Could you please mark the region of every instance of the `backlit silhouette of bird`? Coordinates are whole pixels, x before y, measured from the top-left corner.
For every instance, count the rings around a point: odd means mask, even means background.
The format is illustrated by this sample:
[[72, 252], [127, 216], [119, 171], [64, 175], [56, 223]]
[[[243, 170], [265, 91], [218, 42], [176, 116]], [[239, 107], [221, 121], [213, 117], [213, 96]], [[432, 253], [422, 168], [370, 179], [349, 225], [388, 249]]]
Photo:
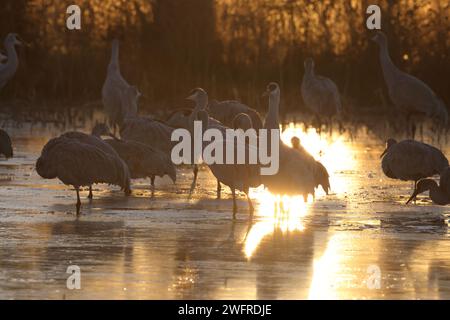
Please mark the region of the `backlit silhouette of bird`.
[[[279, 195], [302, 195], [306, 201], [308, 194], [315, 195], [315, 188], [319, 183], [325, 188], [329, 187], [328, 176], [325, 181], [317, 181], [316, 168], [317, 170], [317, 163], [313, 157], [305, 150], [301, 151], [289, 147], [279, 140], [279, 171], [274, 175], [266, 175], [262, 176], [262, 181], [271, 193]], [[264, 127], [266, 129], [279, 129], [279, 122], [278, 118], [280, 98], [280, 89], [278, 84], [272, 82], [267, 87], [266, 94], [269, 98], [269, 109], [266, 116]]]
[[[320, 162], [316, 160], [313, 160], [317, 163], [316, 164], [314, 171], [314, 179], [316, 184], [315, 187], [316, 188], [320, 185], [327, 195], [328, 195], [330, 191], [330, 187], [329, 176], [328, 172], [324, 165]], [[308, 154], [306, 150], [301, 146], [299, 138], [295, 136], [291, 138], [291, 143], [293, 148], [298, 151], [305, 154]]]
[[407, 204], [411, 201], [415, 199], [419, 194], [424, 192], [429, 191], [429, 195], [431, 200], [436, 204], [441, 205], [445, 205], [450, 204], [450, 167], [447, 167], [441, 172], [439, 186], [436, 181], [432, 179], [425, 179], [419, 180], [415, 189], [413, 193], [406, 203]]
[[410, 124], [412, 115], [424, 115], [437, 121], [441, 126], [446, 127], [448, 123], [448, 114], [447, 109], [443, 102], [433, 91], [429, 86], [419, 79], [398, 69], [392, 61], [389, 55], [387, 36], [379, 30], [372, 39], [379, 47], [379, 56], [385, 82], [387, 86], [390, 99], [399, 111], [405, 114], [407, 118], [408, 126], [411, 126], [412, 137], [414, 140], [416, 128], [414, 123]]
[[[52, 179], [57, 178], [67, 185], [71, 185], [75, 188], [77, 195], [77, 202], [76, 206], [77, 214], [80, 213], [81, 202], [79, 194], [80, 187], [85, 186], [90, 186], [95, 183], [105, 183], [118, 185], [124, 190], [126, 194], [130, 194], [130, 176], [128, 168], [118, 155], [106, 152], [97, 144], [93, 143], [89, 143], [89, 139], [75, 139], [73, 134], [67, 134], [50, 140], [43, 148], [41, 154], [36, 163], [36, 170], [39, 175], [46, 179]], [[84, 135], [96, 139], [94, 136]]]
[[406, 181], [414, 181], [414, 188], [416, 188], [417, 181], [424, 178], [430, 177], [434, 175], [440, 174], [443, 170], [449, 166], [449, 162], [443, 153], [438, 149], [430, 145], [414, 140], [404, 140], [398, 143], [395, 139], [389, 138], [386, 143], [386, 148], [382, 154], [382, 169], [385, 175], [390, 178]]

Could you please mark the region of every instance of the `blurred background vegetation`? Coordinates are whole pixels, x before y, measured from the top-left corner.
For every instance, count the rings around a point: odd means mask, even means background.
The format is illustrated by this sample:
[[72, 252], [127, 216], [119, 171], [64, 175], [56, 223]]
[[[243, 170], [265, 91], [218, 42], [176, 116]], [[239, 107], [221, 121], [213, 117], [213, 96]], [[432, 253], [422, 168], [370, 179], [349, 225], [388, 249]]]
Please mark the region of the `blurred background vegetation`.
[[[333, 79], [339, 87], [346, 108], [376, 108], [382, 104], [382, 93], [385, 89], [375, 44], [369, 41], [372, 33], [365, 28], [366, 6], [377, 3], [382, 9], [382, 29], [388, 34], [391, 56], [397, 66], [423, 80], [450, 106], [450, 2], [446, 0], [320, 0], [77, 0], [3, 0], [0, 15], [0, 35], [3, 39], [8, 32], [18, 32], [31, 46], [19, 49], [20, 66], [16, 75], [0, 93], [0, 100], [12, 101], [19, 100], [30, 106], [84, 104], [101, 99], [101, 89], [110, 55], [110, 41], [117, 36], [121, 41], [121, 61], [122, 73], [129, 83], [137, 85], [144, 95], [143, 108], [148, 111], [180, 107], [185, 103], [183, 99], [193, 87], [203, 86], [214, 99], [239, 99], [260, 110], [266, 110], [260, 95], [269, 81], [278, 81], [282, 87], [283, 110], [301, 110], [303, 106], [300, 91], [304, 58], [310, 56], [315, 59], [317, 72]], [[82, 8], [82, 31], [66, 30], [66, 7], [74, 2]]]

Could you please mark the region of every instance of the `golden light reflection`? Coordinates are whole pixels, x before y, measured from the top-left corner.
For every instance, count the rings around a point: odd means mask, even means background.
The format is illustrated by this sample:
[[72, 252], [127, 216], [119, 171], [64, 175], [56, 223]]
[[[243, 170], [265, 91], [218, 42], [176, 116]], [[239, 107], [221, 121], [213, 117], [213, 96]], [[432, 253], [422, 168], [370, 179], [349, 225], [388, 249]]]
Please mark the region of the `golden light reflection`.
[[328, 242], [327, 248], [322, 256], [318, 259], [314, 261], [314, 271], [309, 292], [309, 299], [338, 299], [337, 292], [338, 284], [343, 280], [339, 278], [338, 272], [341, 268], [340, 266], [341, 252], [343, 248], [341, 239], [339, 235], [334, 235]]
[[307, 213], [309, 204], [313, 201], [309, 197], [306, 203], [301, 196], [292, 197], [287, 195], [282, 197], [273, 195], [268, 191], [261, 188], [254, 190], [252, 196], [256, 197], [260, 204], [258, 208], [258, 217], [262, 219], [254, 224], [246, 235], [243, 248], [245, 256], [250, 259], [265, 236], [272, 234], [276, 230], [280, 230], [283, 234], [288, 232], [301, 231], [305, 230], [302, 221]]
[[[286, 195], [282, 197], [273, 195], [262, 187], [251, 190], [251, 197], [257, 199], [259, 203], [258, 212], [258, 216], [261, 220], [254, 224], [245, 237], [243, 250], [246, 257], [250, 259], [253, 255], [260, 244], [264, 237], [274, 233], [274, 231], [279, 230], [284, 233], [304, 230], [303, 220], [306, 215], [313, 200], [311, 196], [306, 201], [300, 196], [291, 197]], [[314, 128], [309, 128], [306, 130], [301, 126], [292, 123], [281, 133], [281, 139], [286, 145], [291, 146], [291, 139], [294, 135], [299, 138], [303, 147], [317, 160], [321, 162], [327, 169], [330, 175], [330, 180], [332, 191], [336, 194], [340, 194], [347, 191], [347, 183], [344, 178], [337, 175], [335, 173], [345, 170], [353, 169], [355, 160], [351, 149], [345, 142], [342, 136], [334, 136], [327, 138], [320, 136]], [[324, 196], [325, 193], [321, 188], [316, 191], [316, 199]]]

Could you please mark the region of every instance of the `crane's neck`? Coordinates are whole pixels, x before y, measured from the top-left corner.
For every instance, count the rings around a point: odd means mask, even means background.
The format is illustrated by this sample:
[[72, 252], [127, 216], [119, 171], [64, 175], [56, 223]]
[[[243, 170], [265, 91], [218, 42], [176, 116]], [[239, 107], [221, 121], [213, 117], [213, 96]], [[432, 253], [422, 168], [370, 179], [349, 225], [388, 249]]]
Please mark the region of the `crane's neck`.
[[305, 78], [309, 79], [314, 77], [315, 75], [314, 67], [310, 66], [306, 68], [305, 69], [304, 78]]
[[387, 43], [381, 43], [379, 46], [379, 51], [380, 61], [382, 68], [383, 74], [388, 86], [389, 86], [393, 83], [394, 79], [400, 72], [400, 70], [395, 66], [390, 57]]
[[114, 71], [120, 71], [119, 58], [119, 44], [116, 42], [114, 42], [112, 46], [112, 52], [110, 62], [108, 68], [109, 70]]
[[279, 112], [280, 96], [279, 92], [271, 92], [269, 96], [269, 108], [268, 112], [266, 116], [265, 125], [266, 129], [279, 129]]
[[431, 200], [435, 203], [439, 205], [446, 205], [450, 203], [450, 199], [449, 197], [440, 186], [434, 185], [432, 185], [429, 192]]
[[15, 44], [10, 42], [5, 45], [8, 59], [4, 66], [7, 67], [11, 68], [15, 71], [18, 65], [18, 58], [17, 53], [15, 48]]
[[196, 104], [189, 118], [190, 125], [191, 124], [193, 124], [194, 120], [198, 119], [197, 118], [197, 115], [200, 110], [205, 110], [208, 105], [208, 96], [209, 95], [205, 94], [200, 96], [196, 98]]

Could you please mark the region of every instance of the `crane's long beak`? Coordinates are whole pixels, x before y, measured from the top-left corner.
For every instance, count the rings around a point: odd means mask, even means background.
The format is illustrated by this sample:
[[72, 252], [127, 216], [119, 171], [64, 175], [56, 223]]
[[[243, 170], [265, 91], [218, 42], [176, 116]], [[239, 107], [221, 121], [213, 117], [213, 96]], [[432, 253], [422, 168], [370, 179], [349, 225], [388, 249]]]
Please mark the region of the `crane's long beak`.
[[380, 159], [384, 157], [383, 156], [387, 153], [387, 147], [380, 156]]
[[407, 204], [408, 204], [413, 200], [416, 198], [419, 193], [416, 189], [406, 203]]
[[185, 98], [186, 100], [195, 101], [195, 93]]
[[23, 46], [26, 47], [30, 47], [30, 44], [24, 41], [23, 38], [22, 38], [18, 36], [16, 38], [19, 43], [18, 44]]
[[108, 132], [108, 136], [114, 139], [115, 140], [121, 140], [119, 138], [114, 135], [114, 134], [110, 132], [109, 134]]

